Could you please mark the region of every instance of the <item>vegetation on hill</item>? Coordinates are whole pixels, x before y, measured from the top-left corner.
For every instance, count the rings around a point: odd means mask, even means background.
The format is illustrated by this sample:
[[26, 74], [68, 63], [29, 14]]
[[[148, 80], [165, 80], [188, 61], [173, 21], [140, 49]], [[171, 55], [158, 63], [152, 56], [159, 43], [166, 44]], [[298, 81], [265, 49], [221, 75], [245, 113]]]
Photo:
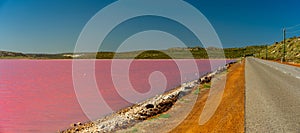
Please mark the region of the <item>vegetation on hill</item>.
[[[284, 47], [283, 41], [279, 42], [276, 42], [273, 44], [264, 48], [264, 49], [255, 54], [256, 57], [266, 59], [266, 58], [270, 60], [276, 60], [278, 61], [282, 59], [284, 54], [283, 55]], [[300, 63], [300, 37], [294, 37], [286, 40], [285, 45], [286, 55], [285, 57], [286, 61]]]
[[28, 56], [22, 53], [13, 52], [1, 51], [0, 52], [0, 58], [4, 58], [8, 59], [13, 58], [28, 58]]
[[[48, 54], [20, 54], [11, 54], [10, 58], [17, 58], [40, 59], [73, 59], [71, 58], [80, 59], [95, 59], [93, 58], [100, 59], [191, 59], [195, 58], [196, 59], [219, 58], [239, 58], [245, 56], [250, 56], [258, 52], [263, 49], [263, 46], [246, 46], [248, 47], [240, 48], [223, 48], [225, 49], [211, 47], [207, 48], [196, 47], [184, 48], [172, 48], [165, 50], [147, 50], [143, 51], [123, 52], [119, 53], [111, 52], [99, 52], [95, 54], [96, 53], [76, 53]], [[0, 58], [8, 58], [7, 54], [0, 54]], [[11, 53], [13, 52], [8, 52]]]

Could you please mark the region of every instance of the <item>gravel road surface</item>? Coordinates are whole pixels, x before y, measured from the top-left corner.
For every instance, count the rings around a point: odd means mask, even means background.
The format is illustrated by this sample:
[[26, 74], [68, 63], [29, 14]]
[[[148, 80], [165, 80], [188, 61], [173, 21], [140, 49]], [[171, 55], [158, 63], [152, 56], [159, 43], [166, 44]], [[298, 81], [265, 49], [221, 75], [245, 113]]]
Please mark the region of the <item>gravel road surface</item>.
[[245, 122], [245, 126], [246, 132], [295, 132], [299, 133], [300, 131], [300, 68], [268, 61], [258, 59], [254, 58], [247, 58], [246, 61], [245, 71], [246, 87], [246, 91]]

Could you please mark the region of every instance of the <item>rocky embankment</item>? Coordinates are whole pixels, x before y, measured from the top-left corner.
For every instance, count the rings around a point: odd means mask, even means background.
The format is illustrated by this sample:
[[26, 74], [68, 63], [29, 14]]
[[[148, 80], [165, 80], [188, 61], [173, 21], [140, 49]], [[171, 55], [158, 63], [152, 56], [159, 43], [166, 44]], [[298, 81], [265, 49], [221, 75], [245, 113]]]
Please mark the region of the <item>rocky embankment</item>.
[[169, 110], [179, 98], [191, 92], [193, 88], [197, 87], [201, 84], [210, 82], [213, 77], [217, 74], [222, 72], [229, 68], [232, 63], [230, 63], [223, 67], [219, 67], [217, 70], [202, 77], [197, 80], [182, 84], [181, 86], [161, 95], [158, 95], [141, 103], [132, 106], [121, 110], [118, 112], [107, 116], [101, 119], [95, 121], [82, 124], [82, 123], [71, 124], [71, 128], [61, 132], [66, 133], [72, 133], [77, 132], [88, 133], [111, 132], [113, 132], [121, 129], [125, 129], [129, 127], [133, 126], [137, 123], [157, 115], [165, 112]]

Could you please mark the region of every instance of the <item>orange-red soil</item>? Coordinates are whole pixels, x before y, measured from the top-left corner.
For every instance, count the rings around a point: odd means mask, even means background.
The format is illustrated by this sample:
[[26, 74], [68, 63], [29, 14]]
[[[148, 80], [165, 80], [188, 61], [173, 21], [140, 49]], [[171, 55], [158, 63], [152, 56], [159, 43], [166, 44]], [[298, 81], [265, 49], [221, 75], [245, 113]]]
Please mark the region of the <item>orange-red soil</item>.
[[245, 90], [245, 74], [244, 70], [245, 62], [242, 63], [236, 63], [229, 69], [229, 73], [227, 75], [227, 80], [224, 92], [222, 98], [222, 100], [214, 115], [210, 118], [208, 122], [203, 125], [199, 126], [199, 117], [202, 111], [208, 96], [209, 91], [207, 91], [203, 94], [199, 95], [196, 103], [192, 110], [185, 120], [177, 127], [170, 132], [185, 132], [183, 133], [190, 132], [195, 132], [199, 133], [201, 132], [205, 133], [210, 132], [244, 132], [244, 126]]

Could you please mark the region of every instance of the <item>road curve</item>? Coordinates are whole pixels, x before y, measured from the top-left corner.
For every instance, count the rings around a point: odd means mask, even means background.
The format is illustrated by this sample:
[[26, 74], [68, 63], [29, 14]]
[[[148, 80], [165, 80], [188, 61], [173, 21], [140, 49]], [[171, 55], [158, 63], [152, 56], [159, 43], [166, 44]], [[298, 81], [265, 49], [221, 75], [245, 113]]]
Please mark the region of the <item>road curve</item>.
[[246, 61], [245, 71], [246, 89], [246, 93], [245, 120], [245, 126], [246, 132], [300, 132], [300, 78], [299, 80], [300, 72], [300, 68], [295, 67], [277, 63], [258, 59], [254, 58], [247, 58]]

